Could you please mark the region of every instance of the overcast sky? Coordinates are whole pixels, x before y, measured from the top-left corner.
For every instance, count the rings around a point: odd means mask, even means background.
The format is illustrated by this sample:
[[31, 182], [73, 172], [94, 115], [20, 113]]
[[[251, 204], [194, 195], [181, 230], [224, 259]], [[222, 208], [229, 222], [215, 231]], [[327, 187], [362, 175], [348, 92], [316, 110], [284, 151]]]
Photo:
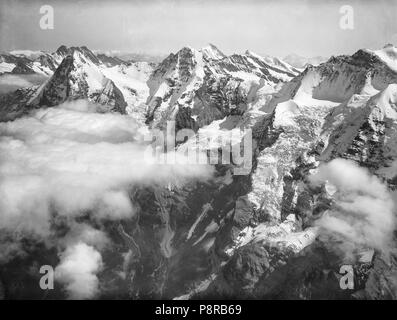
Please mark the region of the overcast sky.
[[[397, 0], [358, 1], [320, 0], [279, 0], [275, 1], [261, 0], [243, 1], [221, 0], [210, 1], [204, 0], [155, 0], [151, 1], [71, 0], [66, 1], [54, 0], [0, 0], [0, 50], [6, 51], [14, 49], [33, 49], [54, 50], [61, 45], [85, 45], [92, 49], [163, 54], [176, 51], [187, 44], [198, 49], [211, 42], [226, 53], [242, 52], [249, 49], [258, 53], [282, 56], [292, 53], [308, 56], [352, 53], [361, 48], [378, 48], [389, 42], [397, 43]], [[41, 30], [39, 24], [40, 16], [39, 9], [44, 4], [53, 5], [55, 24], [53, 30]], [[354, 30], [344, 30], [340, 28], [339, 22], [342, 15], [339, 11], [342, 5], [351, 5], [354, 10]]]

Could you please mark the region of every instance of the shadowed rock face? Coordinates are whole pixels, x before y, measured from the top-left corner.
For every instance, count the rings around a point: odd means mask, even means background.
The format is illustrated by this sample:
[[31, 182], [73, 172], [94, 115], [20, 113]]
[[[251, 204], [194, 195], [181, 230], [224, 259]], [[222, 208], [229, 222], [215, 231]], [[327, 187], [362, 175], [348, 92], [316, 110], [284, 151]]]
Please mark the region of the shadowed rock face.
[[[69, 97], [72, 92], [70, 83], [74, 81], [70, 79], [70, 74], [74, 69], [74, 61], [73, 56], [67, 56], [62, 62], [55, 72], [53, 76], [50, 80], [45, 86], [39, 94], [38, 101], [32, 101], [32, 104], [51, 106], [57, 105], [65, 101]], [[79, 83], [81, 87], [81, 97], [85, 94], [87, 94], [86, 88], [84, 88], [84, 85]]]
[[125, 114], [125, 109], [127, 105], [125, 101], [122, 93], [116, 86], [113, 81], [107, 80], [105, 85], [102, 91], [98, 93], [94, 93], [91, 97], [92, 101], [96, 102], [106, 107], [105, 111], [117, 112]]
[[9, 121], [28, 113], [30, 109], [26, 107], [27, 104], [30, 98], [34, 93], [37, 88], [23, 88], [0, 96], [0, 103], [1, 107], [0, 112], [0, 121]]

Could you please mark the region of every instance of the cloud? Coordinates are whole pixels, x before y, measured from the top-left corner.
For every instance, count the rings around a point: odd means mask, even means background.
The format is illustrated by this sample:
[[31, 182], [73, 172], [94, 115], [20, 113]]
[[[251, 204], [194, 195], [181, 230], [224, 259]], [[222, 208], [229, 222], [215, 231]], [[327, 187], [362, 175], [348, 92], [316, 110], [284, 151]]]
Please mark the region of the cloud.
[[85, 299], [94, 298], [99, 291], [99, 281], [97, 275], [97, 273], [101, 271], [103, 264], [101, 254], [94, 248], [82, 242], [80, 242], [68, 248], [61, 255], [61, 261], [55, 270], [55, 279], [60, 282], [63, 283], [70, 299]]
[[325, 233], [331, 236], [338, 236], [338, 238], [356, 245], [373, 248], [380, 250], [387, 250], [395, 225], [394, 209], [395, 209], [392, 195], [384, 184], [375, 176], [370, 174], [368, 170], [357, 165], [354, 162], [342, 159], [335, 159], [326, 164], [320, 165], [317, 172], [311, 176], [311, 182], [316, 185], [325, 183], [326, 188], [335, 201], [333, 205], [320, 219], [316, 220], [315, 224], [320, 227]]
[[89, 213], [93, 219], [120, 219], [129, 218], [134, 215], [134, 208], [129, 197], [129, 191], [133, 185], [149, 185], [156, 184], [165, 185], [169, 182], [183, 183], [191, 179], [204, 179], [210, 177], [212, 170], [208, 165], [193, 165], [179, 161], [174, 164], [160, 164], [155, 157], [148, 154], [147, 145], [142, 143], [138, 126], [132, 118], [124, 115], [94, 113], [96, 106], [83, 101], [77, 101], [54, 108], [38, 110], [30, 116], [5, 123], [0, 123], [0, 223], [3, 228], [23, 230], [44, 236], [48, 236], [50, 232], [50, 218], [55, 213], [62, 216], [73, 217]]
[[58, 239], [58, 244], [60, 253], [60, 261], [58, 265], [55, 269], [55, 280], [65, 285], [65, 289], [70, 299], [85, 299], [94, 298], [99, 292], [99, 280], [96, 274], [101, 271], [103, 267], [102, 257], [100, 252], [112, 243], [104, 231], [96, 229], [85, 223], [80, 223], [72, 222], [69, 224], [70, 230], [65, 237]]
[[82, 242], [88, 245], [93, 247], [101, 252], [105, 248], [111, 245], [111, 241], [105, 232], [94, 228], [90, 225], [85, 223], [79, 223], [72, 221], [69, 225], [70, 231], [62, 238], [58, 240], [58, 244], [61, 250], [61, 251], [80, 242]]
[[48, 77], [38, 74], [26, 74], [22, 75], [6, 74], [2, 74], [0, 77], [0, 94], [8, 93], [16, 90], [20, 88], [24, 88], [42, 84]]
[[99, 292], [99, 280], [97, 275], [102, 269], [104, 265], [101, 254], [101, 251], [111, 246], [111, 241], [105, 232], [94, 228], [90, 225], [85, 223], [79, 223], [72, 221], [69, 225], [70, 230], [63, 238], [57, 239], [60, 261], [58, 265], [55, 269], [55, 280], [64, 285], [67, 294], [70, 299], [87, 299], [94, 298]]
[[[13, 121], [0, 124], [0, 262], [4, 263], [16, 256], [26, 255], [21, 240], [25, 238], [43, 241], [47, 247], [52, 246], [59, 250], [60, 262], [56, 269], [56, 279], [64, 284], [69, 297], [73, 299], [83, 299], [95, 297], [99, 289], [97, 274], [103, 266], [101, 251], [112, 244], [104, 229], [100, 231], [103, 221], [129, 219], [135, 215], [135, 209], [130, 197], [130, 192], [134, 187], [155, 185], [166, 186], [170, 183], [179, 185], [195, 179], [206, 179], [212, 177], [213, 167], [205, 165], [193, 165], [180, 154], [175, 164], [162, 164], [150, 151], [150, 145], [141, 138], [144, 132], [130, 116], [117, 114], [101, 113], [101, 106], [80, 100], [66, 103], [54, 108], [36, 110], [27, 116]], [[68, 232], [60, 238], [53, 227], [57, 225], [59, 220]], [[87, 215], [95, 228], [77, 218]]]

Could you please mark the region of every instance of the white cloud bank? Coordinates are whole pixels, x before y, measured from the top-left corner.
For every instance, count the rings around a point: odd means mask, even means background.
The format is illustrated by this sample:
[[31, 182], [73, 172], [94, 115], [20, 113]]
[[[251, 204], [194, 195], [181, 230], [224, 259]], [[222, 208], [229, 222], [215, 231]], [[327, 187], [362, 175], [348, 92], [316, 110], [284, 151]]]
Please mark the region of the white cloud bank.
[[341, 159], [335, 159], [326, 164], [320, 165], [316, 174], [311, 177], [311, 181], [316, 185], [326, 183], [326, 187], [333, 196], [335, 202], [331, 209], [322, 216], [316, 223], [324, 231], [330, 235], [337, 235], [342, 236], [348, 243], [382, 250], [386, 250], [392, 235], [395, 225], [394, 203], [392, 195], [384, 184], [375, 176], [370, 174], [367, 169], [360, 167], [352, 161]]
[[[52, 233], [51, 225], [54, 215], [66, 217], [71, 231], [55, 245], [61, 249], [60, 264], [57, 269], [61, 282], [66, 284], [66, 290], [71, 298], [89, 298], [94, 296], [98, 289], [98, 280], [96, 274], [101, 270], [102, 260], [100, 252], [109, 240], [102, 231], [75, 222], [74, 218], [87, 213], [94, 220], [131, 218], [134, 214], [134, 207], [129, 196], [129, 191], [133, 185], [150, 185], [155, 184], [166, 185], [170, 182], [181, 184], [192, 179], [206, 179], [212, 175], [212, 167], [204, 165], [192, 165], [183, 159], [175, 164], [159, 164], [154, 157], [148, 158], [147, 146], [140, 142], [140, 129], [132, 118], [124, 115], [96, 113], [98, 106], [84, 101], [67, 102], [55, 108], [40, 109], [27, 116], [14, 121], [0, 124], [0, 230], [26, 236], [33, 236], [48, 240]], [[3, 262], [7, 258], [2, 254]]]
[[149, 159], [145, 147], [134, 139], [139, 135], [137, 125], [131, 117], [115, 114], [102, 114], [89, 112], [93, 106], [81, 101], [62, 105], [58, 107], [38, 111], [31, 116], [0, 124], [0, 225], [4, 227], [23, 229], [42, 235], [48, 235], [49, 231], [48, 219], [52, 213], [73, 217], [91, 211], [94, 218], [119, 219], [131, 217], [135, 213], [128, 195], [129, 188], [135, 184], [165, 184], [169, 181], [183, 182], [188, 179], [209, 177], [211, 173], [209, 166], [181, 164], [169, 165], [158, 165], [155, 158]]

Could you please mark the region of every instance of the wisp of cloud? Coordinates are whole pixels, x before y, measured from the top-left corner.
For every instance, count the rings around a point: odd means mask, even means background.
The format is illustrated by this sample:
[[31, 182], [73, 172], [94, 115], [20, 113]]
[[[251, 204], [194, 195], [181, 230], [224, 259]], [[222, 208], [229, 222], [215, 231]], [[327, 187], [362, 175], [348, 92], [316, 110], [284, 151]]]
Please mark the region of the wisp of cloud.
[[317, 173], [311, 176], [311, 182], [316, 185], [325, 184], [330, 191], [335, 202], [333, 205], [316, 223], [325, 233], [334, 236], [339, 234], [339, 238], [356, 246], [368, 247], [380, 250], [387, 250], [395, 225], [395, 219], [394, 212], [395, 208], [392, 195], [384, 184], [375, 176], [370, 174], [368, 170], [359, 166], [351, 161], [343, 159], [336, 159], [319, 166]]

